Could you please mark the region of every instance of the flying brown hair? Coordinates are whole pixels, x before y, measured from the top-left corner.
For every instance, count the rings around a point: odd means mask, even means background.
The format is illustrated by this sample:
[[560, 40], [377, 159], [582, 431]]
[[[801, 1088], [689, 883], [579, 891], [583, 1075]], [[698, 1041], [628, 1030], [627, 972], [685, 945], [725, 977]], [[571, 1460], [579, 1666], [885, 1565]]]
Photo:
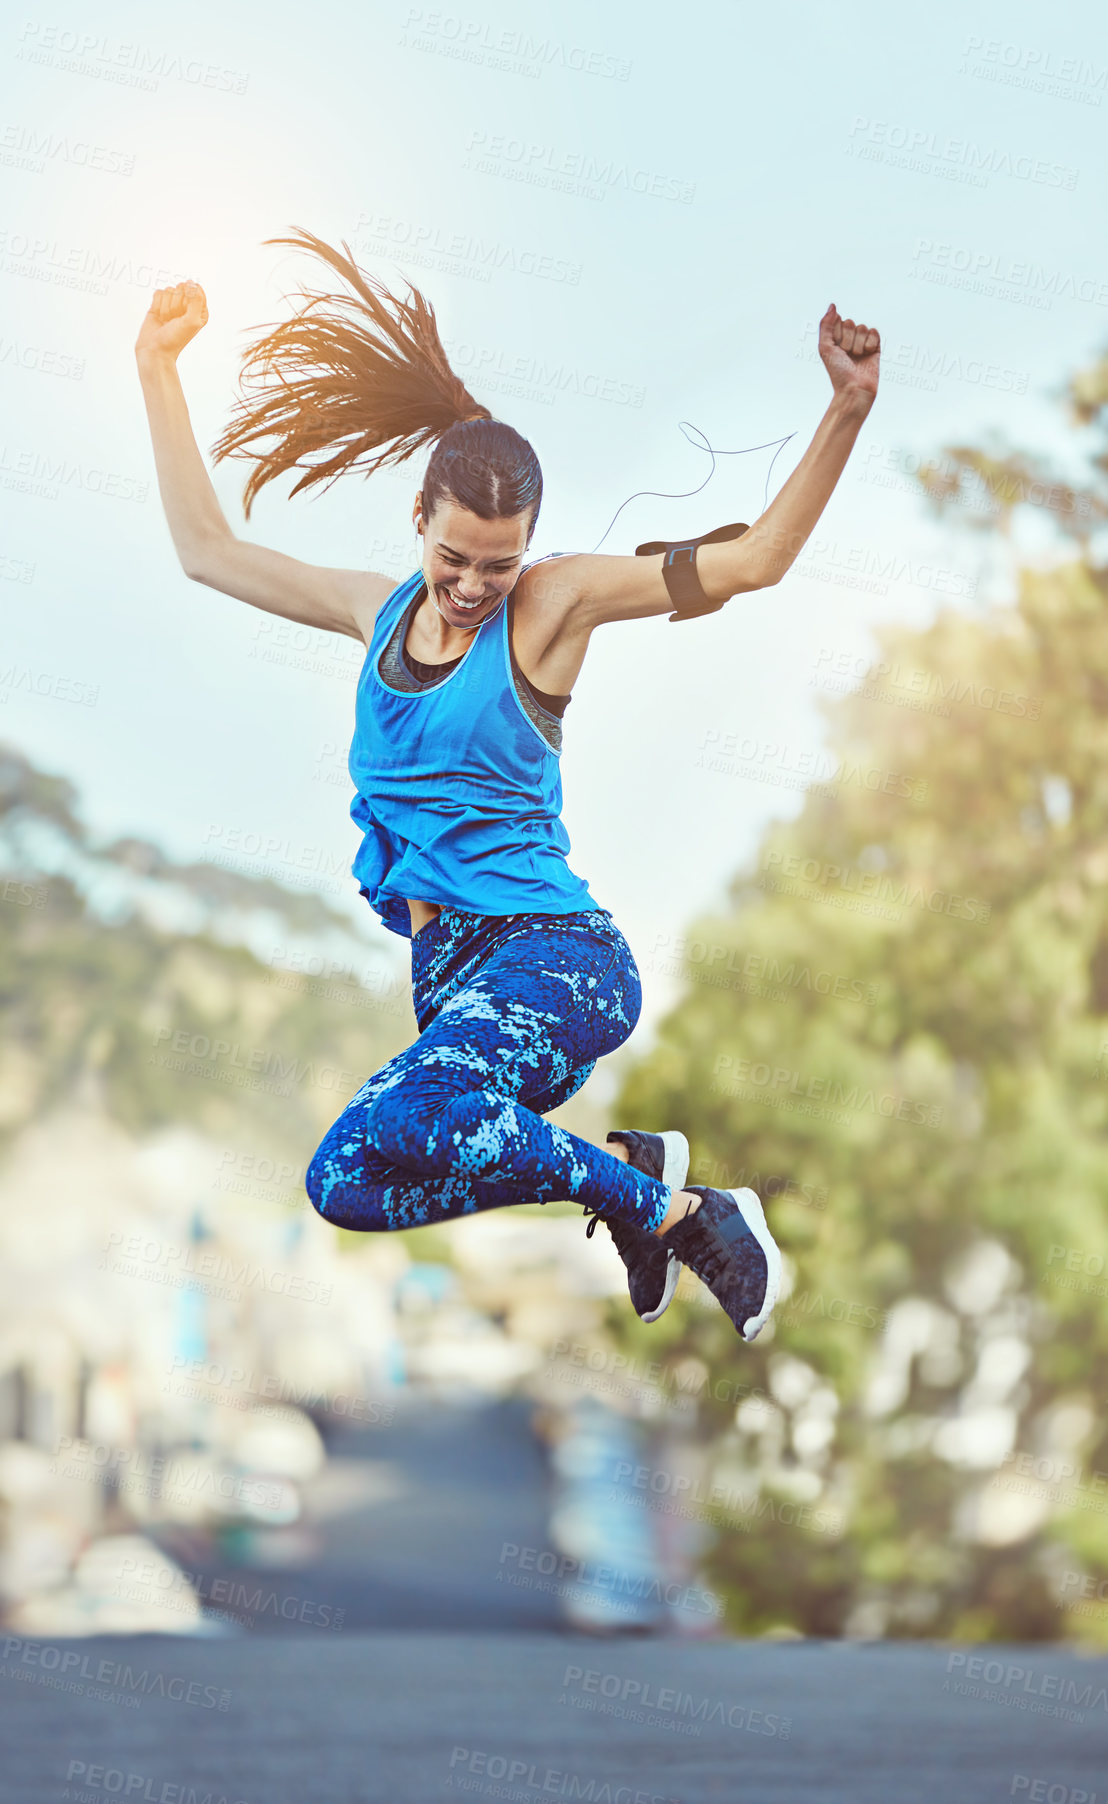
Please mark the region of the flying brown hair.
[[304, 290], [305, 302], [295, 315], [251, 343], [242, 357], [241, 394], [229, 423], [212, 448], [213, 458], [250, 457], [256, 462], [243, 491], [245, 518], [261, 488], [290, 468], [304, 471], [289, 496], [357, 469], [367, 476], [386, 465], [398, 465], [425, 446], [450, 435], [430, 461], [423, 485], [428, 513], [444, 493], [487, 518], [506, 517], [533, 506], [532, 531], [542, 491], [541, 470], [529, 443], [475, 400], [451, 368], [440, 340], [433, 307], [410, 282], [408, 300], [399, 299], [357, 266], [344, 239], [341, 254], [311, 232], [294, 227], [294, 235], [264, 241], [316, 254], [345, 281], [351, 293]]

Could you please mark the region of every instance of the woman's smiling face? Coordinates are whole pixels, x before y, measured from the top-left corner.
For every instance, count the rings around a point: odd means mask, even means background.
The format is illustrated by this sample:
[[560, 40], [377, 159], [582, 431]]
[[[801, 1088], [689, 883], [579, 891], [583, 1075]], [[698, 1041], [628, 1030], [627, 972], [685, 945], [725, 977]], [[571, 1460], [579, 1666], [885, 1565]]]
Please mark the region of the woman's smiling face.
[[494, 613], [514, 586], [525, 555], [531, 516], [529, 510], [506, 518], [485, 520], [445, 496], [428, 519], [423, 516], [418, 495], [413, 516], [424, 540], [423, 573], [428, 593], [445, 622], [452, 627], [471, 631]]

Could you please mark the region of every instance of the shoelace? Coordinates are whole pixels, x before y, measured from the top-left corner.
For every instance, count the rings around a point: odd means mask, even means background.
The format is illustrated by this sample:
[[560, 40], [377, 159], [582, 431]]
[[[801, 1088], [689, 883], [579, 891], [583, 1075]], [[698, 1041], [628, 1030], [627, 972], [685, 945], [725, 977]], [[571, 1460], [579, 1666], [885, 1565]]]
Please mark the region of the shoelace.
[[591, 1217], [586, 1228], [586, 1239], [591, 1238], [599, 1221], [604, 1220], [618, 1249], [622, 1252], [626, 1248], [630, 1248], [634, 1242], [635, 1225], [618, 1217], [603, 1217], [599, 1211], [585, 1208], [584, 1213]]
[[715, 1279], [728, 1274], [734, 1263], [732, 1249], [717, 1231], [716, 1224], [709, 1219], [700, 1224], [701, 1244], [695, 1244], [681, 1253], [682, 1261], [710, 1286]]

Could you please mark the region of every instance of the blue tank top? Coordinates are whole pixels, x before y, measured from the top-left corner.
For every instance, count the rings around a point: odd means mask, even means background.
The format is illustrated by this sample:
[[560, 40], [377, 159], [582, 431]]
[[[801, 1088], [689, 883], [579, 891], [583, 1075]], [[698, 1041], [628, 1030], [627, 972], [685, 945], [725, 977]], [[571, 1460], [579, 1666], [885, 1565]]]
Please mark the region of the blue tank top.
[[476, 629], [460, 664], [440, 683], [424, 691], [400, 693], [384, 682], [377, 666], [402, 615], [424, 584], [419, 570], [393, 590], [378, 612], [356, 692], [355, 729], [347, 766], [357, 791], [349, 812], [364, 834], [352, 868], [361, 890], [388, 929], [411, 939], [409, 897], [482, 914], [571, 913], [600, 906], [565, 861], [571, 842], [561, 821], [562, 791], [559, 758], [526, 713], [512, 679], [506, 603]]

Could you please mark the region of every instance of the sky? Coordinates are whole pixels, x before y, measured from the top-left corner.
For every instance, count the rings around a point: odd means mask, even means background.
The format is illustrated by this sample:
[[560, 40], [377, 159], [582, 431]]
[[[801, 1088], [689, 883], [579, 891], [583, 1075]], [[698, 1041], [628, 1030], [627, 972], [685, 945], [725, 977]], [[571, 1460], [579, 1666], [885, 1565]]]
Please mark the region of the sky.
[[[832, 394], [814, 339], [827, 303], [882, 332], [882, 388], [817, 531], [784, 581], [696, 622], [623, 622], [598, 631], [569, 708], [562, 768], [571, 865], [627, 933], [645, 979], [640, 1045], [676, 993], [669, 962], [690, 920], [723, 904], [728, 878], [754, 856], [767, 823], [800, 809], [796, 776], [824, 746], [820, 673], [864, 667], [882, 622], [924, 626], [944, 605], [978, 612], [1011, 594], [1011, 575], [987, 537], [929, 518], [909, 472], [944, 445], [993, 439], [1073, 460], [1076, 437], [1059, 410], [1058, 387], [1108, 343], [1105, 205], [1108, 33], [1100, 8], [939, 5], [863, 17], [820, 6], [541, 4], [462, 0], [456, 12], [390, 0], [348, 4], [36, 5], [30, 0], [0, 28], [0, 379], [3, 385], [0, 479], [0, 739], [74, 782], [92, 835], [141, 834], [178, 859], [212, 857], [318, 890], [406, 967], [406, 944], [379, 931], [348, 870], [358, 846], [346, 766], [361, 645], [298, 627], [189, 581], [179, 568], [160, 505], [132, 346], [155, 287], [191, 276], [206, 288], [211, 320], [179, 363], [195, 432], [206, 453], [227, 419], [247, 338], [286, 316], [315, 265], [265, 241], [303, 226], [338, 244], [399, 294], [412, 282], [433, 302], [447, 352], [476, 399], [531, 439], [544, 469], [545, 497], [530, 555], [595, 549], [626, 555], [644, 538], [682, 536], [759, 514], [802, 456]], [[234, 532], [315, 564], [380, 570], [400, 581], [418, 566], [410, 511], [425, 457], [368, 480], [353, 475], [313, 499], [272, 484], [243, 522], [244, 463], [214, 466], [215, 488]], [[730, 739], [740, 747], [739, 774], [708, 769], [704, 754]], [[723, 452], [788, 439], [769, 472], [773, 449], [719, 457], [712, 479], [700, 435]]]

